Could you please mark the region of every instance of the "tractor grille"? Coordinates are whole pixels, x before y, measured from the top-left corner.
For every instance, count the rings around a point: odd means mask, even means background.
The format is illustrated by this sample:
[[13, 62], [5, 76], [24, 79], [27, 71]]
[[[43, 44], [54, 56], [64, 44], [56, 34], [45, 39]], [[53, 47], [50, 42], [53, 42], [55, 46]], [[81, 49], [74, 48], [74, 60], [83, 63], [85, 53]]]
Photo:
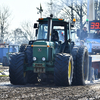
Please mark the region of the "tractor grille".
[[45, 73], [45, 64], [41, 63], [36, 63], [34, 64], [33, 65], [34, 69], [34, 73]]
[[43, 65], [41, 64], [35, 64], [35, 67], [43, 67]]

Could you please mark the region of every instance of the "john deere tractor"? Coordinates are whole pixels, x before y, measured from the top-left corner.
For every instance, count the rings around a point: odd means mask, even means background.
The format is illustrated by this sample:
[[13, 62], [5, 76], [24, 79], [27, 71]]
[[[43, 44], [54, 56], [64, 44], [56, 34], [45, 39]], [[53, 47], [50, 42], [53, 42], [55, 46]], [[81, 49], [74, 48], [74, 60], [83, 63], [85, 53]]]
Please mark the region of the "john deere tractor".
[[88, 75], [88, 51], [86, 47], [84, 46], [79, 47], [74, 45], [74, 43], [71, 38], [71, 28], [74, 26], [69, 22], [67, 22], [62, 19], [54, 18], [53, 19], [52, 16], [47, 18], [42, 18], [38, 19], [37, 23], [34, 24], [34, 28], [36, 28], [36, 36], [37, 38], [38, 39], [29, 41], [29, 44], [26, 46], [24, 48], [21, 52], [14, 54], [11, 58], [10, 63], [10, 67], [9, 71], [10, 75], [9, 74], [10, 80], [10, 82], [15, 85], [30, 84], [41, 82], [53, 83], [58, 86], [80, 85], [84, 85], [86, 83]]

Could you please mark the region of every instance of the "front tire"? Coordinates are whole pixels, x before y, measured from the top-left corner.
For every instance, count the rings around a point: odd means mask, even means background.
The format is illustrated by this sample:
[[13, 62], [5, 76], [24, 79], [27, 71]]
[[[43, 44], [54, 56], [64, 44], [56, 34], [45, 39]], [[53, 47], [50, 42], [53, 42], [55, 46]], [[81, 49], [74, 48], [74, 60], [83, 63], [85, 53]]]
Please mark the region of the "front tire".
[[26, 63], [28, 63], [28, 66], [31, 67], [33, 63], [33, 47], [29, 46], [28, 45], [25, 52], [26, 56]]
[[[27, 46], [25, 53], [26, 54], [26, 58], [25, 62], [27, 63], [28, 67], [32, 67], [33, 65], [33, 47], [29, 46]], [[38, 79], [37, 81], [38, 74], [33, 72], [34, 71], [27, 71], [26, 74], [27, 79], [27, 83], [32, 84], [33, 84], [38, 82]]]
[[73, 76], [73, 59], [71, 55], [65, 53], [61, 53], [60, 55], [60, 53], [56, 55], [54, 66], [54, 81], [57, 86], [67, 86], [71, 85]]
[[22, 85], [26, 84], [26, 79], [24, 75], [25, 75], [24, 72], [24, 61], [25, 57], [24, 53], [19, 53], [15, 55], [12, 55], [9, 68], [9, 75], [11, 84], [18, 85]]

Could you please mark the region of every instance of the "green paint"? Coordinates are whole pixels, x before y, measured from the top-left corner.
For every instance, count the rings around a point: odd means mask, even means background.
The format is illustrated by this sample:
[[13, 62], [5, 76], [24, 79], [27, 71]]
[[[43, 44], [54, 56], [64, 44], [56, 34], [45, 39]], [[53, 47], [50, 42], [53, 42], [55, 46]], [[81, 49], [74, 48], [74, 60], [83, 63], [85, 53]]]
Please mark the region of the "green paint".
[[[54, 48], [54, 43], [53, 42], [41, 41], [36, 41], [38, 42], [34, 42], [33, 47], [33, 57], [36, 57], [38, 59], [34, 62], [37, 63], [43, 63], [42, 58], [43, 57], [47, 58], [46, 59], [45, 63], [46, 62], [50, 60], [48, 60], [49, 56], [48, 58], [49, 51], [48, 53], [49, 47], [46, 46], [48, 45], [52, 48]], [[53, 56], [53, 52], [51, 55]]]
[[47, 71], [54, 72], [54, 67], [49, 67], [51, 68], [47, 67], [46, 70]]
[[26, 67], [25, 71], [30, 71], [28, 70], [33, 71], [34, 69], [34, 67]]
[[[35, 60], [32, 67], [28, 67], [28, 64], [25, 64], [24, 67], [25, 71], [29, 71], [30, 70], [36, 72], [36, 70], [40, 70], [38, 71], [41, 72], [41, 70], [46, 70], [43, 72], [50, 71], [54, 71], [54, 68], [52, 66], [54, 65], [54, 61], [53, 57], [55, 52], [54, 51], [54, 43], [53, 42], [43, 41], [37, 41], [33, 43], [33, 57], [36, 57], [37, 58], [36, 62]], [[52, 57], [52, 61], [49, 61], [49, 48], [52, 48], [52, 55], [51, 53]], [[42, 57], [45, 57], [46, 59], [46, 61], [42, 61]], [[50, 47], [47, 47], [48, 44]]]

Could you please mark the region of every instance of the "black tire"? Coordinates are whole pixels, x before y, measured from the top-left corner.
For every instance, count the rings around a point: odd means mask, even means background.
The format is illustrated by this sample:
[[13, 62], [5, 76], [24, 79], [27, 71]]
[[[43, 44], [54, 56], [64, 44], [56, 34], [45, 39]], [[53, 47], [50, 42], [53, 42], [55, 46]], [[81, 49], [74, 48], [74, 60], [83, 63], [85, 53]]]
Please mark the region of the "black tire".
[[24, 53], [17, 53], [19, 54], [12, 55], [9, 68], [9, 75], [11, 84], [18, 85], [22, 85], [26, 84], [26, 79], [24, 75], [24, 61], [25, 57]]
[[93, 57], [89, 56], [89, 74], [88, 78], [89, 82], [91, 79], [91, 75], [92, 63], [92, 58]]
[[25, 50], [27, 46], [27, 44], [22, 44], [20, 47], [19, 52], [25, 52]]
[[89, 60], [87, 47], [83, 46], [81, 48], [80, 46], [77, 54], [77, 70], [76, 74], [77, 78], [76, 81], [77, 79], [77, 85], [85, 85], [87, 80], [88, 80], [89, 66]]
[[73, 62], [74, 67], [73, 74], [72, 85], [77, 85], [77, 56], [79, 48], [80, 47], [76, 46], [75, 47], [74, 46], [72, 50]]
[[[28, 45], [25, 51], [26, 57], [26, 61], [25, 62], [27, 63], [28, 67], [32, 67], [33, 63], [33, 47], [29, 46]], [[27, 81], [29, 84], [33, 84], [38, 82], [37, 78], [38, 74], [33, 72], [34, 71], [27, 71], [26, 73]]]
[[25, 51], [26, 59], [26, 63], [28, 63], [28, 66], [31, 67], [33, 63], [33, 47], [29, 46], [28, 45]]
[[[60, 86], [67, 86], [71, 85], [73, 76], [73, 59], [71, 55], [64, 53], [60, 53], [62, 54], [57, 54], [55, 58], [54, 69], [54, 79], [55, 85]], [[71, 65], [70, 68], [71, 66], [70, 79], [69, 77], [68, 73], [69, 75], [69, 61]]]

